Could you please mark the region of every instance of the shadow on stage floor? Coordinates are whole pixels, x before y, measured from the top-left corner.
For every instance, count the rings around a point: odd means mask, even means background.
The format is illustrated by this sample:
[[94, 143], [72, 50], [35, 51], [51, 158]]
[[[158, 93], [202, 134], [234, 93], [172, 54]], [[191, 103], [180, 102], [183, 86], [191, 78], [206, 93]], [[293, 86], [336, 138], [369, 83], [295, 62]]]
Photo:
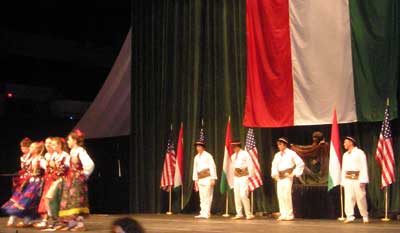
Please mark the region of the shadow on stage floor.
[[[299, 219], [289, 222], [279, 222], [273, 219], [264, 217], [259, 217], [254, 220], [232, 220], [217, 216], [207, 220], [195, 220], [192, 215], [176, 215], [168, 216], [160, 214], [143, 214], [141, 215], [132, 215], [132, 217], [138, 220], [144, 227], [148, 233], [170, 233], [174, 232], [209, 233], [227, 233], [245, 232], [258, 233], [264, 232], [273, 233], [275, 232], [280, 233], [312, 233], [321, 232], [328, 233], [349, 232], [353, 233], [358, 232], [362, 233], [393, 232], [400, 232], [400, 221], [392, 221], [388, 223], [384, 223], [379, 220], [372, 219], [371, 224], [363, 224], [359, 221], [351, 224], [344, 224], [335, 220], [321, 220]], [[88, 232], [110, 232], [110, 225], [112, 221], [123, 216], [117, 215], [91, 215], [86, 221]], [[4, 228], [7, 218], [0, 218], [0, 222], [1, 226], [0, 233], [22, 233], [39, 232], [38, 230], [30, 229]]]

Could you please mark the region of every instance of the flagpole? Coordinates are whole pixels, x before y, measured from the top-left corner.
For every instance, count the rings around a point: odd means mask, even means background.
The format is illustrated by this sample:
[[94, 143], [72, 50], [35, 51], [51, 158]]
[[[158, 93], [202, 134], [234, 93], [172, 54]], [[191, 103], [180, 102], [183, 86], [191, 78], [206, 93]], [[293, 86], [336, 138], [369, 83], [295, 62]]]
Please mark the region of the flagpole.
[[183, 199], [184, 195], [183, 190], [183, 183], [181, 186], [181, 210], [183, 210]]
[[166, 212], [167, 215], [171, 215], [173, 214], [171, 210], [172, 202], [172, 193], [171, 189], [172, 191], [172, 186], [170, 186], [169, 189], [169, 208], [168, 212]]
[[380, 220], [386, 222], [390, 221], [390, 218], [388, 218], [388, 186], [386, 186], [385, 191], [385, 217]]
[[[386, 186], [385, 189], [385, 217], [380, 220], [386, 222], [390, 221], [390, 218], [388, 218], [388, 201], [389, 199], [388, 194], [389, 196], [388, 191], [388, 186]], [[389, 98], [387, 98], [386, 101], [387, 106], [389, 106], [390, 102], [389, 103]]]
[[343, 188], [340, 184], [339, 189], [340, 187], [340, 195], [341, 211], [341, 217], [338, 218], [339, 221], [343, 221], [345, 220], [344, 216], [344, 212], [343, 197]]
[[225, 202], [226, 209], [225, 214], [221, 215], [224, 217], [229, 217], [230, 216], [228, 212], [229, 207], [228, 194], [228, 190], [226, 193], [226, 204]]
[[252, 191], [251, 194], [251, 214], [254, 214], [254, 191]]

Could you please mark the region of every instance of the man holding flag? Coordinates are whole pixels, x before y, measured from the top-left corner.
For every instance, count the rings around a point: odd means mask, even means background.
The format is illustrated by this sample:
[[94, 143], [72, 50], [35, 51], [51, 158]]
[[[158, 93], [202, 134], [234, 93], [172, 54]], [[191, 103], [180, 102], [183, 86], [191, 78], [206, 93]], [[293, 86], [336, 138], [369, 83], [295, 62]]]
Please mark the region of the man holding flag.
[[236, 216], [231, 219], [243, 219], [243, 212], [242, 214], [243, 206], [246, 215], [246, 219], [250, 220], [254, 219], [254, 215], [250, 211], [249, 188], [249, 178], [253, 176], [253, 164], [250, 156], [248, 152], [241, 149], [241, 145], [240, 141], [232, 141], [231, 146], [234, 152], [231, 156], [231, 158], [233, 165], [232, 167], [234, 176], [233, 178], [234, 188], [234, 195], [236, 211]]
[[200, 140], [195, 143], [197, 154], [194, 159], [193, 176], [193, 180], [198, 188], [199, 189], [200, 203], [200, 214], [194, 218], [201, 218], [206, 219], [210, 218], [210, 211], [213, 198], [213, 193], [215, 182], [217, 179], [216, 167], [212, 155], [205, 150], [206, 146], [205, 142], [204, 133], [202, 129], [200, 135]]
[[360, 213], [363, 218], [364, 223], [369, 223], [368, 216], [367, 206], [366, 191], [366, 185], [369, 181], [367, 163], [366, 156], [364, 152], [360, 149], [357, 146], [356, 140], [352, 137], [346, 136], [344, 140], [344, 147], [346, 151], [343, 156], [342, 167], [342, 176], [341, 174], [342, 185], [344, 186], [345, 200], [345, 207], [346, 219], [343, 223], [350, 223], [355, 220], [354, 213], [354, 209], [356, 202]]

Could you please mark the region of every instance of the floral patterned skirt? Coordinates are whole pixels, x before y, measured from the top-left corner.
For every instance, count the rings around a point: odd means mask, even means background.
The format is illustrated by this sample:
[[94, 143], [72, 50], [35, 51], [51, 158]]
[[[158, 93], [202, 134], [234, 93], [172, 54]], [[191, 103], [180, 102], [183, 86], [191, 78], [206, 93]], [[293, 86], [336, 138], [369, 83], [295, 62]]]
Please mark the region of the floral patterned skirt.
[[37, 211], [40, 199], [42, 192], [42, 186], [43, 182], [42, 178], [32, 178], [22, 190], [23, 191], [15, 191], [9, 201], [6, 202], [1, 208], [6, 214], [16, 216], [21, 218], [25, 217], [36, 218], [37, 216]]
[[61, 197], [63, 189], [64, 183], [64, 178], [61, 177], [52, 183], [52, 184], [47, 193], [45, 198], [48, 200], [48, 212], [49, 216], [54, 217], [58, 217], [59, 212], [60, 208]]
[[43, 214], [47, 214], [48, 210], [47, 204], [46, 195], [50, 187], [54, 181], [54, 178], [50, 175], [49, 175], [45, 177], [44, 182], [42, 196], [40, 200], [39, 206], [38, 209], [38, 213], [42, 215]]
[[83, 175], [78, 177], [74, 177], [68, 178], [64, 182], [61, 198], [59, 216], [60, 217], [65, 219], [70, 218], [74, 218], [77, 216], [88, 215], [90, 212], [89, 208], [88, 193], [88, 189], [85, 177]]

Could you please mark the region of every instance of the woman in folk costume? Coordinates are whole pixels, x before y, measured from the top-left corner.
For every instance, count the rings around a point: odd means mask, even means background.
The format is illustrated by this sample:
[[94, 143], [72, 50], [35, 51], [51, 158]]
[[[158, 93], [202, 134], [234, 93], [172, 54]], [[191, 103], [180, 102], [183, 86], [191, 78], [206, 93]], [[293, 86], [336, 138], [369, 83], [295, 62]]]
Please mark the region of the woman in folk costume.
[[58, 217], [60, 206], [61, 196], [63, 189], [64, 182], [68, 169], [66, 165], [66, 161], [69, 160], [69, 154], [65, 151], [67, 150], [66, 143], [64, 138], [56, 137], [52, 141], [52, 147], [54, 151], [53, 158], [51, 166], [53, 167], [55, 180], [50, 187], [48, 191], [45, 196], [47, 204], [47, 210], [49, 217], [54, 220], [53, 225], [49, 225], [49, 228], [59, 229], [63, 227], [58, 221]]
[[75, 130], [69, 134], [67, 140], [68, 146], [71, 150], [69, 159], [66, 160], [66, 165], [69, 169], [63, 186], [63, 190], [61, 198], [59, 216], [66, 224], [66, 226], [60, 230], [82, 231], [86, 230], [83, 220], [83, 216], [90, 214], [89, 206], [87, 180], [93, 171], [94, 169], [94, 164], [87, 152], [83, 147], [84, 137], [83, 133], [79, 130]]
[[[13, 177], [13, 193], [12, 197], [17, 196], [18, 196], [21, 190], [22, 184], [24, 184], [28, 176], [28, 171], [30, 154], [29, 152], [30, 146], [32, 142], [29, 138], [25, 137], [20, 143], [20, 149], [22, 153], [22, 155], [20, 158], [20, 166], [21, 168], [18, 173], [18, 176]], [[8, 228], [14, 225], [16, 218], [16, 216], [11, 215], [7, 224]], [[8, 202], [3, 205], [2, 210], [8, 203], [10, 202]]]
[[16, 191], [8, 202], [3, 205], [2, 208], [7, 214], [11, 216], [7, 224], [7, 227], [12, 227], [15, 223], [16, 217], [24, 218], [24, 221], [17, 224], [17, 227], [28, 227], [32, 225], [31, 220], [37, 216], [37, 210], [42, 190], [42, 185], [43, 181], [42, 176], [42, 170], [40, 166], [40, 163], [44, 149], [43, 142], [35, 142], [30, 145], [30, 155], [28, 159], [24, 161], [26, 168], [27, 173], [26, 178], [24, 182], [20, 187], [20, 191]]
[[41, 167], [45, 172], [44, 171], [43, 184], [43, 190], [41, 199], [39, 204], [38, 211], [42, 219], [42, 221], [33, 225], [36, 228], [45, 228], [47, 225], [47, 220], [48, 218], [46, 205], [44, 197], [45, 192], [46, 193], [50, 186], [53, 181], [52, 169], [49, 167], [50, 161], [52, 158], [53, 154], [53, 150], [51, 146], [52, 139], [53, 138], [50, 137], [46, 138], [44, 146], [45, 146], [46, 152], [44, 156], [41, 160], [40, 163]]
[[20, 149], [22, 153], [22, 155], [20, 158], [20, 165], [21, 169], [19, 171], [17, 176], [13, 178], [13, 192], [18, 191], [20, 191], [21, 186], [26, 180], [28, 176], [27, 169], [29, 165], [30, 157], [31, 156], [29, 152], [32, 142], [29, 138], [25, 137], [20, 143]]
[[45, 182], [40, 205], [39, 206], [39, 213], [46, 216], [42, 218], [42, 221], [34, 225], [35, 228], [43, 229], [47, 227], [51, 228], [55, 225], [48, 225], [48, 219], [51, 218], [57, 223], [61, 191], [62, 189], [62, 182], [64, 178], [66, 169], [65, 164], [66, 159], [69, 157], [69, 154], [65, 152], [65, 139], [58, 137], [53, 137], [50, 141], [45, 143], [48, 152], [51, 152], [51, 157], [46, 160], [45, 168], [46, 166]]

